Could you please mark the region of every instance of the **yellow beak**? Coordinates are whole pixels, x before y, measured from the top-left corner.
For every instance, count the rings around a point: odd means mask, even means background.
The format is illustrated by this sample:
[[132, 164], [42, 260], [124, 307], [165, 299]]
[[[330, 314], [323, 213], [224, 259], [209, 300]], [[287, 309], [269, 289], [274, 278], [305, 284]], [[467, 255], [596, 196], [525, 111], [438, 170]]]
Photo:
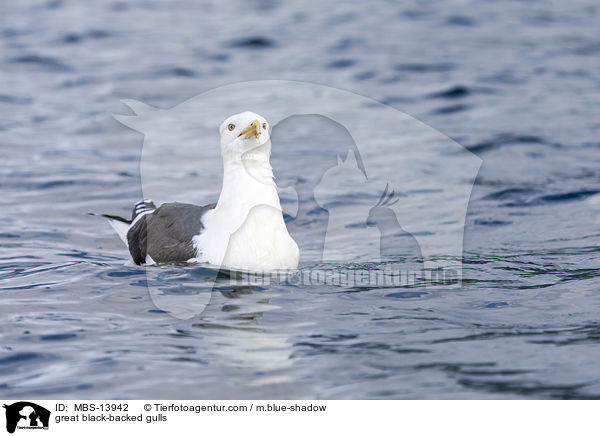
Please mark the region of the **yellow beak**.
[[253, 120], [248, 127], [245, 128], [238, 136], [238, 137], [244, 135], [245, 135], [246, 140], [252, 136], [258, 137], [260, 133], [260, 122], [257, 120]]

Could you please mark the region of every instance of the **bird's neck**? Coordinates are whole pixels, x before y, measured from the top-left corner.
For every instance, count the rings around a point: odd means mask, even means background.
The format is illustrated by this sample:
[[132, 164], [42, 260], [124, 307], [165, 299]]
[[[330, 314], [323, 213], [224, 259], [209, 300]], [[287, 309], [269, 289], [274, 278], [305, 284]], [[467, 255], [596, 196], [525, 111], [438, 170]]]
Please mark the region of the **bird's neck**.
[[251, 152], [239, 158], [223, 157], [224, 173], [222, 190], [215, 210], [233, 215], [246, 216], [249, 210], [258, 205], [267, 205], [281, 210], [281, 207], [276, 185], [273, 179], [273, 174], [268, 155], [257, 153], [253, 156]]

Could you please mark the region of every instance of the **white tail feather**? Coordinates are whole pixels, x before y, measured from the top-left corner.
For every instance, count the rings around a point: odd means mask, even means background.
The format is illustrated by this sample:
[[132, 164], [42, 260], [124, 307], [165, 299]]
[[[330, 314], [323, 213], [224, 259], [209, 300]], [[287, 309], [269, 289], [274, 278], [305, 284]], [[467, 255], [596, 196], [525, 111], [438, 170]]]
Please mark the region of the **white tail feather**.
[[109, 223], [119, 236], [122, 241], [128, 246], [127, 235], [130, 225], [127, 223], [120, 221], [112, 219], [108, 219]]

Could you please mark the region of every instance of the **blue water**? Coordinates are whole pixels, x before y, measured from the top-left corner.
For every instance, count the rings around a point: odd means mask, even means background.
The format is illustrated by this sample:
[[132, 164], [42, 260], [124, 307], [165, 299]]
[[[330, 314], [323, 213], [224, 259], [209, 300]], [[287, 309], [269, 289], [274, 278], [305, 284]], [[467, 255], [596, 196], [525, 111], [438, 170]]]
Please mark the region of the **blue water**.
[[[265, 0], [228, 2], [84, 2], [54, 0], [4, 2], [0, 7], [0, 140], [3, 162], [0, 168], [0, 397], [31, 398], [600, 398], [600, 267], [600, 212], [591, 199], [600, 192], [600, 38], [597, 28], [600, 6], [591, 0], [572, 2], [547, 1], [313, 2]], [[132, 204], [142, 197], [140, 166], [143, 136], [117, 122], [111, 114], [127, 112], [120, 99], [136, 99], [160, 108], [170, 108], [206, 90], [235, 82], [266, 79], [298, 80], [332, 86], [373, 98], [408, 114], [457, 141], [483, 160], [469, 203], [464, 240], [463, 284], [459, 289], [432, 289], [426, 286], [364, 288], [277, 284], [261, 286], [204, 285], [205, 274], [193, 267], [162, 267], [146, 275], [145, 269], [127, 264], [128, 252], [105, 222], [85, 214], [92, 211], [128, 215]], [[153, 285], [173, 293], [211, 292], [211, 302], [203, 313], [188, 320], [179, 320], [153, 304], [148, 289]], [[295, 227], [295, 237], [310, 242], [315, 230], [310, 220]], [[202, 172], [187, 173], [177, 182], [192, 192]], [[210, 181], [201, 195], [218, 192], [218, 182]], [[315, 222], [324, 219], [319, 208], [309, 208]], [[289, 169], [282, 160], [278, 171]]]

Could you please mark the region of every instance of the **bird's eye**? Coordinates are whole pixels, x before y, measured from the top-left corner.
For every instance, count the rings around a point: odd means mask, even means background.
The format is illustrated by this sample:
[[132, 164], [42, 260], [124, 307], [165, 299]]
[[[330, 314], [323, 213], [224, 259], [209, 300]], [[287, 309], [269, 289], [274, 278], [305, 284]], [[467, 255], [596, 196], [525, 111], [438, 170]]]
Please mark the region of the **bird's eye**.
[[233, 131], [235, 128], [235, 124], [229, 124], [228, 126], [228, 130], [231, 131]]
[[264, 123], [263, 122], [262, 127], [265, 131], [267, 129], [267, 125], [268, 124]]

